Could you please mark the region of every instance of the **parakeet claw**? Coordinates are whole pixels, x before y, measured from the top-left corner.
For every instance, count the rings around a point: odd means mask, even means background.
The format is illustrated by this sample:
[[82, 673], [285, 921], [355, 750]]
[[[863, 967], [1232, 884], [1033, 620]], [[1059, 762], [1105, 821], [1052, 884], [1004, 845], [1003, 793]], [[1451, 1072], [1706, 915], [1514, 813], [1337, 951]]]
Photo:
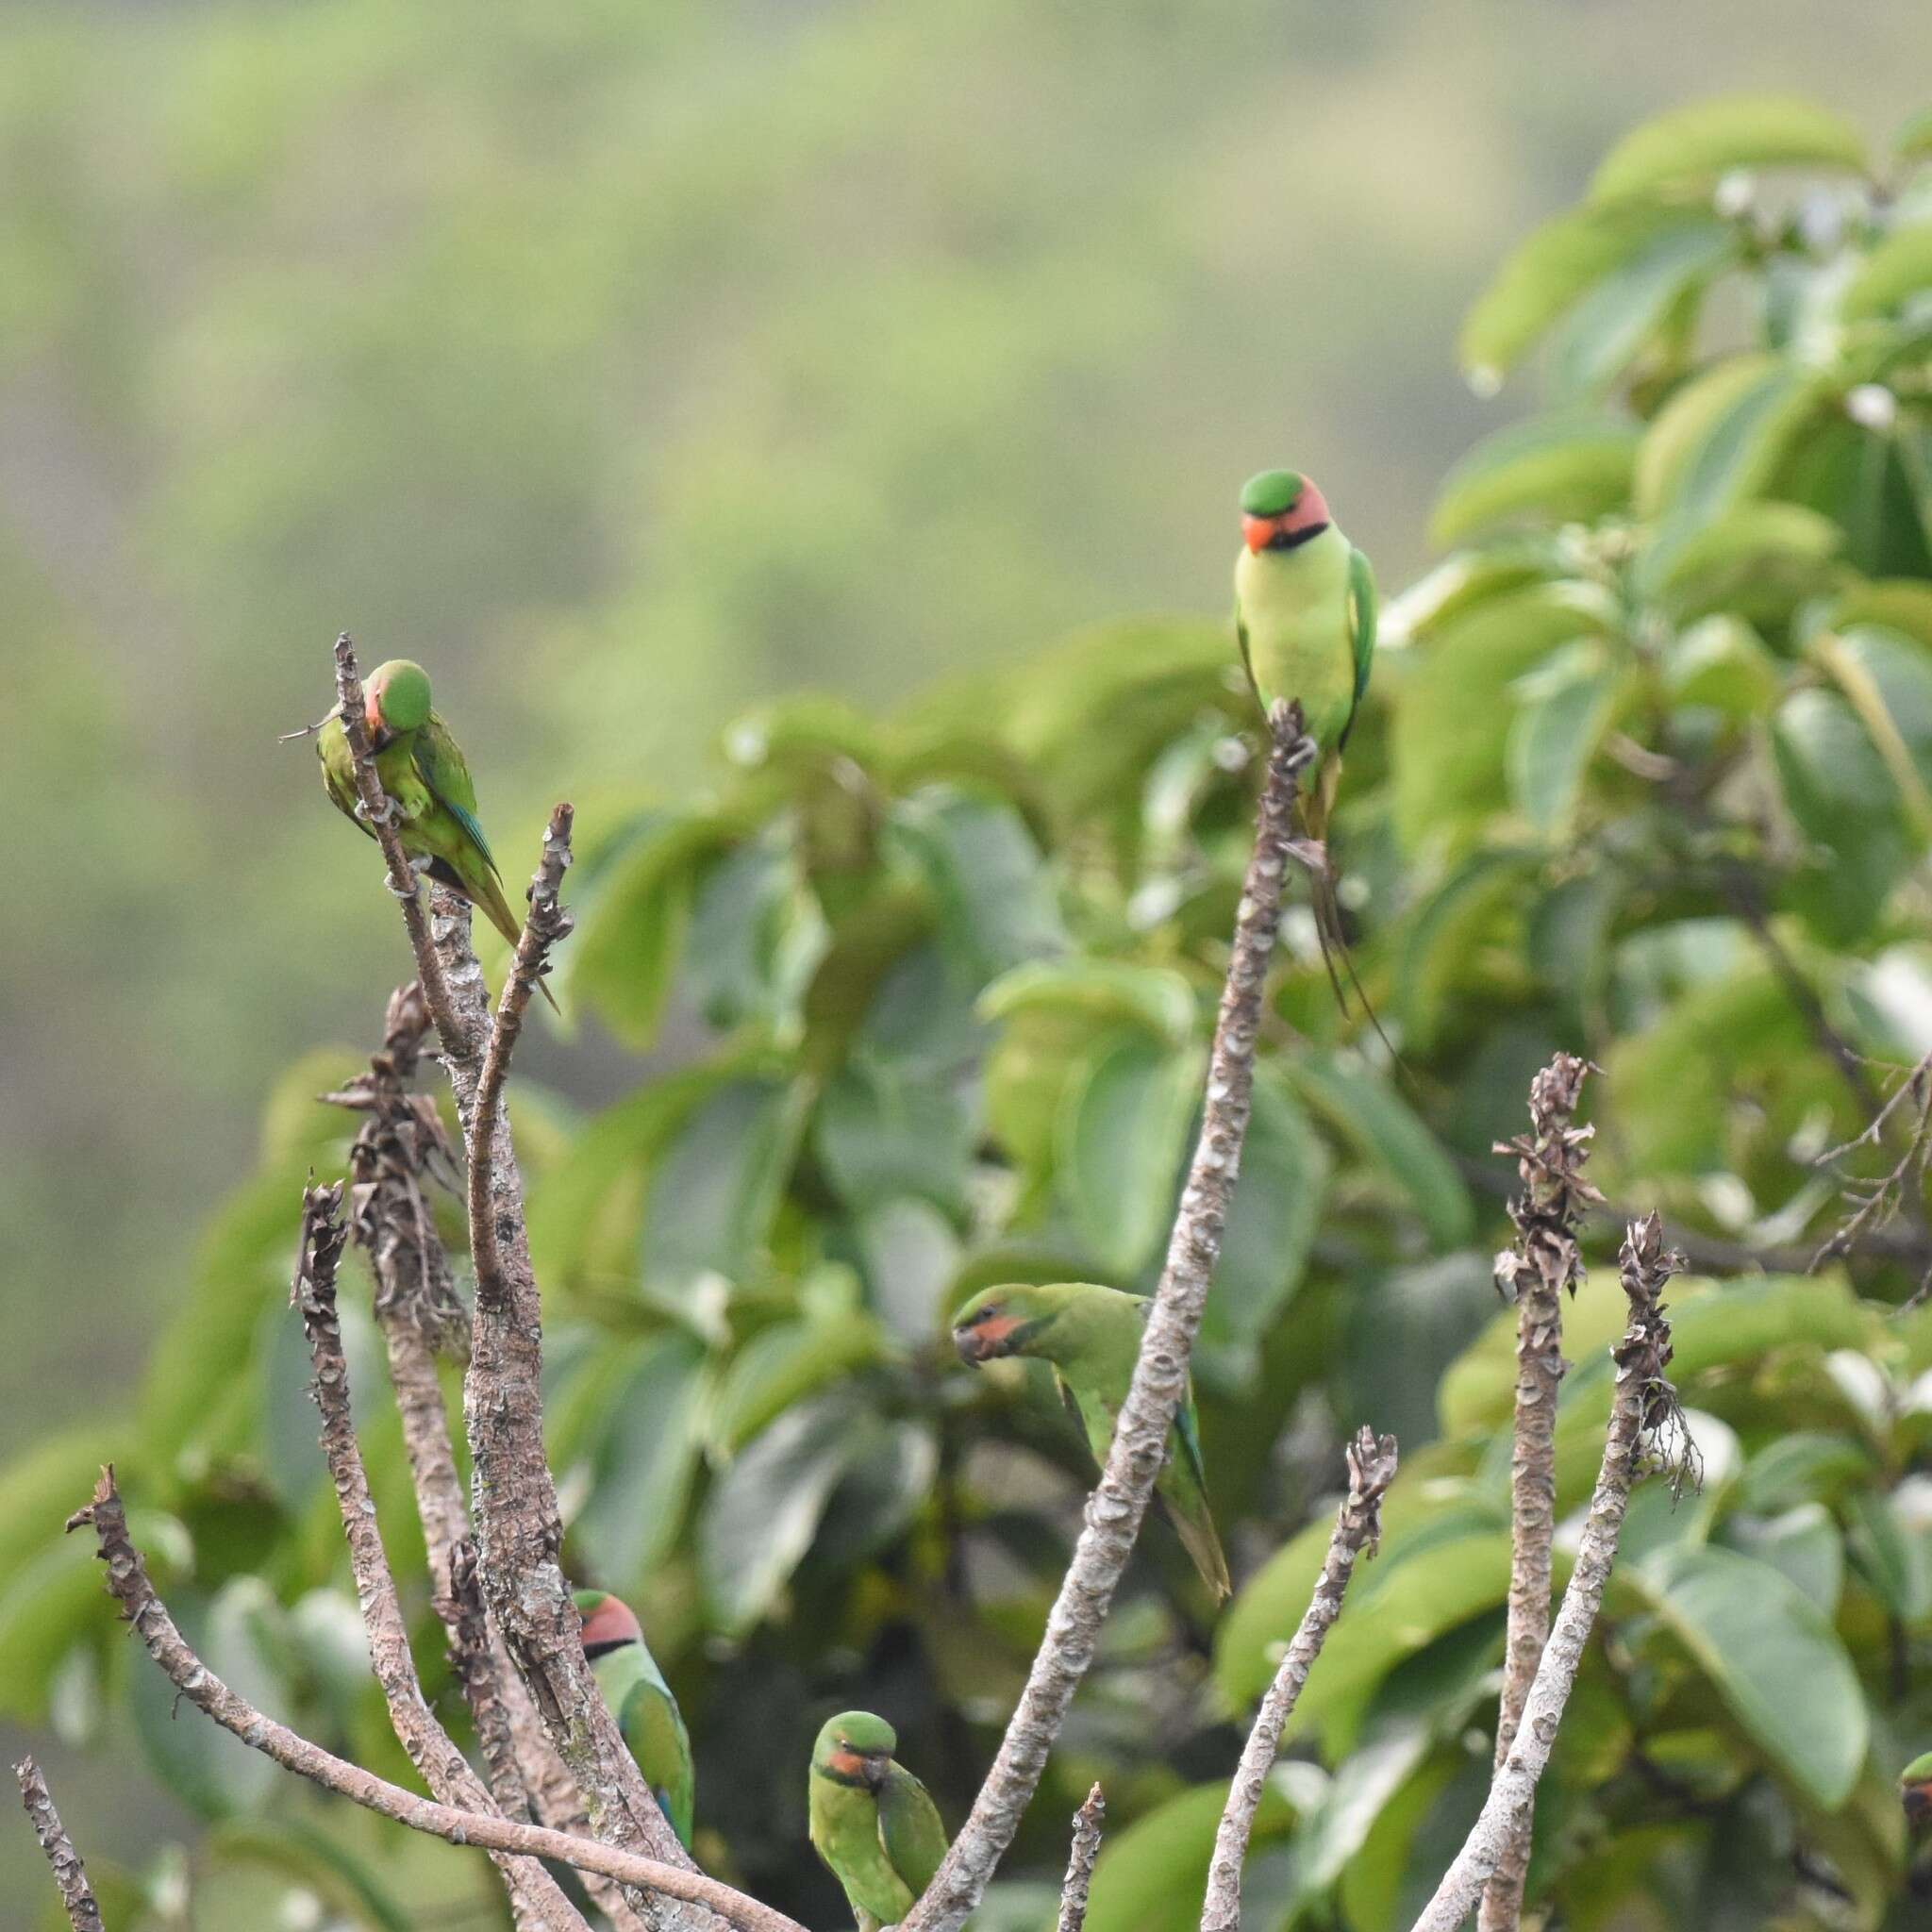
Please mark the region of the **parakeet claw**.
[[398, 812], [395, 801], [385, 795], [381, 812], [372, 812], [361, 798], [357, 799], [354, 808], [354, 815], [359, 821], [383, 825], [392, 825], [398, 822]]

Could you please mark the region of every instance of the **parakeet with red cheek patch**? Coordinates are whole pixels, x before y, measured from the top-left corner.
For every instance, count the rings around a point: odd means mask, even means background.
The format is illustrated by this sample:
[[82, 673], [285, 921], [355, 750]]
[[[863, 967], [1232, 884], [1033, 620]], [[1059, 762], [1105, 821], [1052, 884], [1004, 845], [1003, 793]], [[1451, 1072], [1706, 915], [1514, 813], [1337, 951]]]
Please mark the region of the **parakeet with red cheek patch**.
[[1908, 1825], [1916, 1828], [1932, 1825], [1932, 1752], [1926, 1752], [1908, 1764], [1901, 1774], [1899, 1784], [1901, 1798]]
[[815, 1741], [808, 1783], [808, 1836], [819, 1856], [842, 1885], [860, 1932], [875, 1932], [903, 1919], [924, 1891], [945, 1856], [949, 1844], [939, 1811], [921, 1781], [893, 1759], [897, 1735], [886, 1721], [870, 1712], [847, 1711], [825, 1722]]
[[689, 1735], [676, 1702], [646, 1644], [637, 1617], [621, 1599], [601, 1591], [577, 1591], [574, 1599], [583, 1622], [582, 1640], [593, 1676], [618, 1724], [620, 1734], [682, 1844], [690, 1849], [694, 1810], [694, 1770]]
[[[960, 1358], [973, 1367], [1008, 1355], [1039, 1358], [1052, 1364], [1063, 1398], [1080, 1422], [1096, 1462], [1104, 1467], [1132, 1377], [1150, 1303], [1146, 1299], [1096, 1284], [1064, 1283], [1044, 1285], [1007, 1284], [985, 1289], [958, 1310], [951, 1334]], [[1231, 1594], [1231, 1580], [1208, 1502], [1196, 1413], [1191, 1391], [1174, 1419], [1167, 1459], [1157, 1480], [1156, 1494], [1202, 1577], [1218, 1600]]]

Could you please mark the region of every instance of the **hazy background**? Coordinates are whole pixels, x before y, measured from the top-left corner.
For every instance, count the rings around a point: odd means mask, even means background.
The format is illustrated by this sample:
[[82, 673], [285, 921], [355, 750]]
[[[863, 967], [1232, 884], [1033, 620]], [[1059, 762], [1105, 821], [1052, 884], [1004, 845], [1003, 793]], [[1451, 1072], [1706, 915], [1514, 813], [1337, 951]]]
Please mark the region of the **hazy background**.
[[[507, 876], [526, 874], [544, 807], [625, 788], [690, 786], [736, 708], [806, 683], [885, 704], [933, 677], [1121, 611], [1224, 606], [1238, 482], [1269, 460], [1309, 468], [1391, 588], [1422, 562], [1425, 490], [1460, 445], [1517, 405], [1470, 396], [1451, 358], [1457, 315], [1511, 240], [1574, 194], [1606, 143], [1645, 113], [1718, 89], [1801, 89], [1883, 137], [1923, 95], [1932, 28], [1920, 7], [1618, 0], [1083, 6], [658, 5], [8, 7], [0, 11], [0, 615], [8, 720], [0, 794], [11, 838], [0, 1058], [0, 1456], [76, 1405], [113, 1402], [178, 1288], [194, 1228], [253, 1151], [260, 1096], [275, 1069], [318, 1041], [367, 1041], [408, 958], [391, 903], [321, 794], [309, 749], [275, 741], [325, 708], [332, 635], [425, 660], [471, 759]], [[589, 1100], [618, 1084], [606, 1048], [545, 1037], [531, 1067]]]

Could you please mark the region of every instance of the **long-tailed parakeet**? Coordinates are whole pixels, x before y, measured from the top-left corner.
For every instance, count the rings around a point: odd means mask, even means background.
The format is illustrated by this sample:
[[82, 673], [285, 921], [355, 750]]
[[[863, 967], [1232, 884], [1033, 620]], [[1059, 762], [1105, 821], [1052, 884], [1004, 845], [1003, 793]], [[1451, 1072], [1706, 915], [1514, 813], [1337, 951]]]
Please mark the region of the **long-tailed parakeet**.
[[1297, 808], [1311, 849], [1307, 852], [1324, 958], [1345, 957], [1331, 870], [1324, 851], [1328, 823], [1341, 775], [1341, 756], [1370, 678], [1376, 636], [1376, 591], [1370, 563], [1334, 524], [1320, 488], [1299, 472], [1274, 469], [1251, 477], [1241, 495], [1243, 545], [1235, 566], [1235, 625], [1242, 660], [1265, 713], [1278, 701], [1300, 700], [1307, 731], [1317, 746], [1318, 761], [1311, 779], [1301, 788]]
[[577, 1591], [574, 1598], [583, 1621], [582, 1641], [594, 1677], [633, 1757], [680, 1841], [690, 1849], [694, 1807], [694, 1769], [688, 1732], [676, 1703], [644, 1640], [639, 1621], [627, 1605], [614, 1595], [595, 1591]]
[[809, 1776], [808, 1834], [815, 1850], [843, 1887], [860, 1932], [876, 1932], [902, 1920], [927, 1888], [949, 1844], [940, 1813], [921, 1781], [893, 1759], [897, 1740], [891, 1725], [870, 1712], [849, 1711], [827, 1720], [815, 1741]]
[[[1083, 1282], [1042, 1285], [1008, 1284], [988, 1288], [962, 1306], [954, 1320], [953, 1338], [959, 1356], [971, 1366], [1009, 1355], [1040, 1358], [1051, 1363], [1063, 1397], [1083, 1426], [1092, 1456], [1104, 1467], [1133, 1374], [1150, 1302], [1111, 1288]], [[1202, 1577], [1219, 1600], [1232, 1591], [1226, 1562], [1209, 1510], [1195, 1408], [1191, 1392], [1176, 1416], [1156, 1493]]]
[[1905, 1767], [1899, 1781], [1901, 1799], [1908, 1824], [1917, 1827], [1932, 1824], [1932, 1751], [1922, 1755]]
[[[431, 704], [429, 678], [419, 664], [400, 658], [380, 664], [365, 684], [365, 719], [379, 781], [397, 811], [397, 832], [406, 854], [433, 878], [465, 894], [514, 947], [520, 926], [504, 896], [497, 869], [477, 816], [475, 790], [462, 753]], [[316, 737], [328, 798], [372, 839], [376, 833], [361, 819], [352, 755], [341, 716], [332, 713]], [[556, 1006], [541, 980], [538, 988]]]

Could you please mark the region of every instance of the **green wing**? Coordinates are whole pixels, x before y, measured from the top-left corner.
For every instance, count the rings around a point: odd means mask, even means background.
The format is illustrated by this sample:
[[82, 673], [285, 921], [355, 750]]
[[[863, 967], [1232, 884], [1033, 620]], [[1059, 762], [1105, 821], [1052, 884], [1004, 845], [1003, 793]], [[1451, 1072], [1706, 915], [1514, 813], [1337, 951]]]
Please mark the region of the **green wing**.
[[889, 1860], [916, 1901], [930, 1883], [948, 1849], [947, 1836], [936, 1806], [919, 1779], [893, 1761], [878, 1794], [879, 1835]]
[[694, 1774], [689, 1736], [678, 1707], [653, 1663], [625, 1698], [619, 1725], [627, 1746], [682, 1844], [690, 1849], [694, 1809]]
[[1199, 1434], [1196, 1407], [1191, 1387], [1176, 1414], [1174, 1426], [1186, 1464], [1205, 1496], [1207, 1489], [1204, 1461]]
[[1348, 614], [1355, 665], [1354, 708], [1358, 708], [1369, 684], [1376, 638], [1377, 621], [1377, 594], [1372, 568], [1363, 552], [1350, 548]]
[[433, 711], [426, 724], [417, 733], [413, 755], [416, 768], [426, 787], [458, 822], [493, 874], [497, 869], [478, 819], [475, 787], [461, 751], [439, 717]]
[[1234, 625], [1241, 660], [1251, 687], [1266, 711], [1266, 700], [1262, 698], [1253, 667], [1249, 636], [1241, 613], [1240, 605], [1237, 601], [1233, 613]]

